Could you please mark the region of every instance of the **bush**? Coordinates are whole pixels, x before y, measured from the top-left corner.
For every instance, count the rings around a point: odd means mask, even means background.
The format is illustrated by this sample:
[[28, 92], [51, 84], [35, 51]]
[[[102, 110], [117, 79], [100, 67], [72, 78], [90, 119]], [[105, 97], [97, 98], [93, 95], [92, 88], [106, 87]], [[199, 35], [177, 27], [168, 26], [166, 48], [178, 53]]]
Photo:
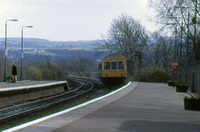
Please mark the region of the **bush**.
[[32, 78], [30, 79], [37, 80], [42, 80], [42, 74], [40, 70], [41, 69], [39, 69], [35, 67], [29, 67], [28, 70], [31, 75]]
[[148, 82], [161, 82], [166, 83], [169, 79], [170, 81], [171, 77], [170, 75], [165, 69], [153, 66], [153, 67], [148, 68], [146, 69], [142, 69], [140, 72], [140, 74], [139, 81]]

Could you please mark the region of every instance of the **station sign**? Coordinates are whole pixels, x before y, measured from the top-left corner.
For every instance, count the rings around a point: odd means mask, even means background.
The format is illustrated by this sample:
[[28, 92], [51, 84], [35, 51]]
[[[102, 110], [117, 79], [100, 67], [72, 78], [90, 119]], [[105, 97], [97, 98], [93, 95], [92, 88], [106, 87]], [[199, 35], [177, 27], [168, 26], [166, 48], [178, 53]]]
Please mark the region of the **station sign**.
[[178, 63], [172, 63], [172, 69], [177, 69], [178, 67]]

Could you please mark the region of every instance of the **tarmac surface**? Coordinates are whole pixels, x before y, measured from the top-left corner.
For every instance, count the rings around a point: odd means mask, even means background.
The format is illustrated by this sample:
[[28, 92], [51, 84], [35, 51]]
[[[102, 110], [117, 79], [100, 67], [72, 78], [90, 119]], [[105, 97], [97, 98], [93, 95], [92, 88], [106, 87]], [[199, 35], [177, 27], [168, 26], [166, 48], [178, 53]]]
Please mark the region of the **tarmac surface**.
[[17, 131], [24, 132], [47, 132], [51, 131], [60, 132], [122, 132], [126, 131], [131, 132], [200, 132], [200, 112], [196, 111], [189, 111], [184, 109], [183, 99], [186, 93], [177, 93], [175, 88], [166, 86], [168, 84], [154, 83], [140, 83], [132, 82], [129, 86], [114, 94], [102, 99], [77, 109], [68, 112], [45, 121], [37, 123], [19, 130]]

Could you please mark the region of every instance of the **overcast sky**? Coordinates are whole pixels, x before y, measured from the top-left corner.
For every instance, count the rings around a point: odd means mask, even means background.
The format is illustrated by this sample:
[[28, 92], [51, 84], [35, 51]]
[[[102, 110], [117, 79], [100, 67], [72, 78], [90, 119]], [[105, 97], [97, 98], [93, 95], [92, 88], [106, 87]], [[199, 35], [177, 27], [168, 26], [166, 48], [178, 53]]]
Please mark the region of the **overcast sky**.
[[101, 39], [101, 34], [106, 34], [113, 19], [120, 15], [124, 13], [131, 16], [135, 19], [139, 20], [146, 29], [153, 32], [155, 27], [153, 23], [148, 20], [148, 16], [152, 13], [151, 12], [147, 5], [148, 0], [0, 0], [0, 38], [5, 37], [5, 20], [17, 18], [19, 22], [8, 22], [8, 37], [21, 37], [21, 27], [26, 26], [32, 25], [34, 27], [32, 29], [24, 28], [24, 37], [29, 38], [40, 38], [49, 40], [54, 41], [67, 41], [88, 40], [92, 40]]

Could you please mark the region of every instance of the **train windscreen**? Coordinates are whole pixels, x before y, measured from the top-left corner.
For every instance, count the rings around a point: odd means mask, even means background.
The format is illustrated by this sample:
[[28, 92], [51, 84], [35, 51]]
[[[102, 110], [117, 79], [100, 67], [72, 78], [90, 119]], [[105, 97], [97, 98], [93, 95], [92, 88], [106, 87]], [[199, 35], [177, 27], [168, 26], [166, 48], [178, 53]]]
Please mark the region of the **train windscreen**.
[[112, 62], [112, 69], [117, 69], [117, 63], [116, 62]]
[[118, 69], [124, 69], [124, 62], [118, 62]]
[[104, 69], [110, 69], [110, 62], [105, 62], [104, 65]]

